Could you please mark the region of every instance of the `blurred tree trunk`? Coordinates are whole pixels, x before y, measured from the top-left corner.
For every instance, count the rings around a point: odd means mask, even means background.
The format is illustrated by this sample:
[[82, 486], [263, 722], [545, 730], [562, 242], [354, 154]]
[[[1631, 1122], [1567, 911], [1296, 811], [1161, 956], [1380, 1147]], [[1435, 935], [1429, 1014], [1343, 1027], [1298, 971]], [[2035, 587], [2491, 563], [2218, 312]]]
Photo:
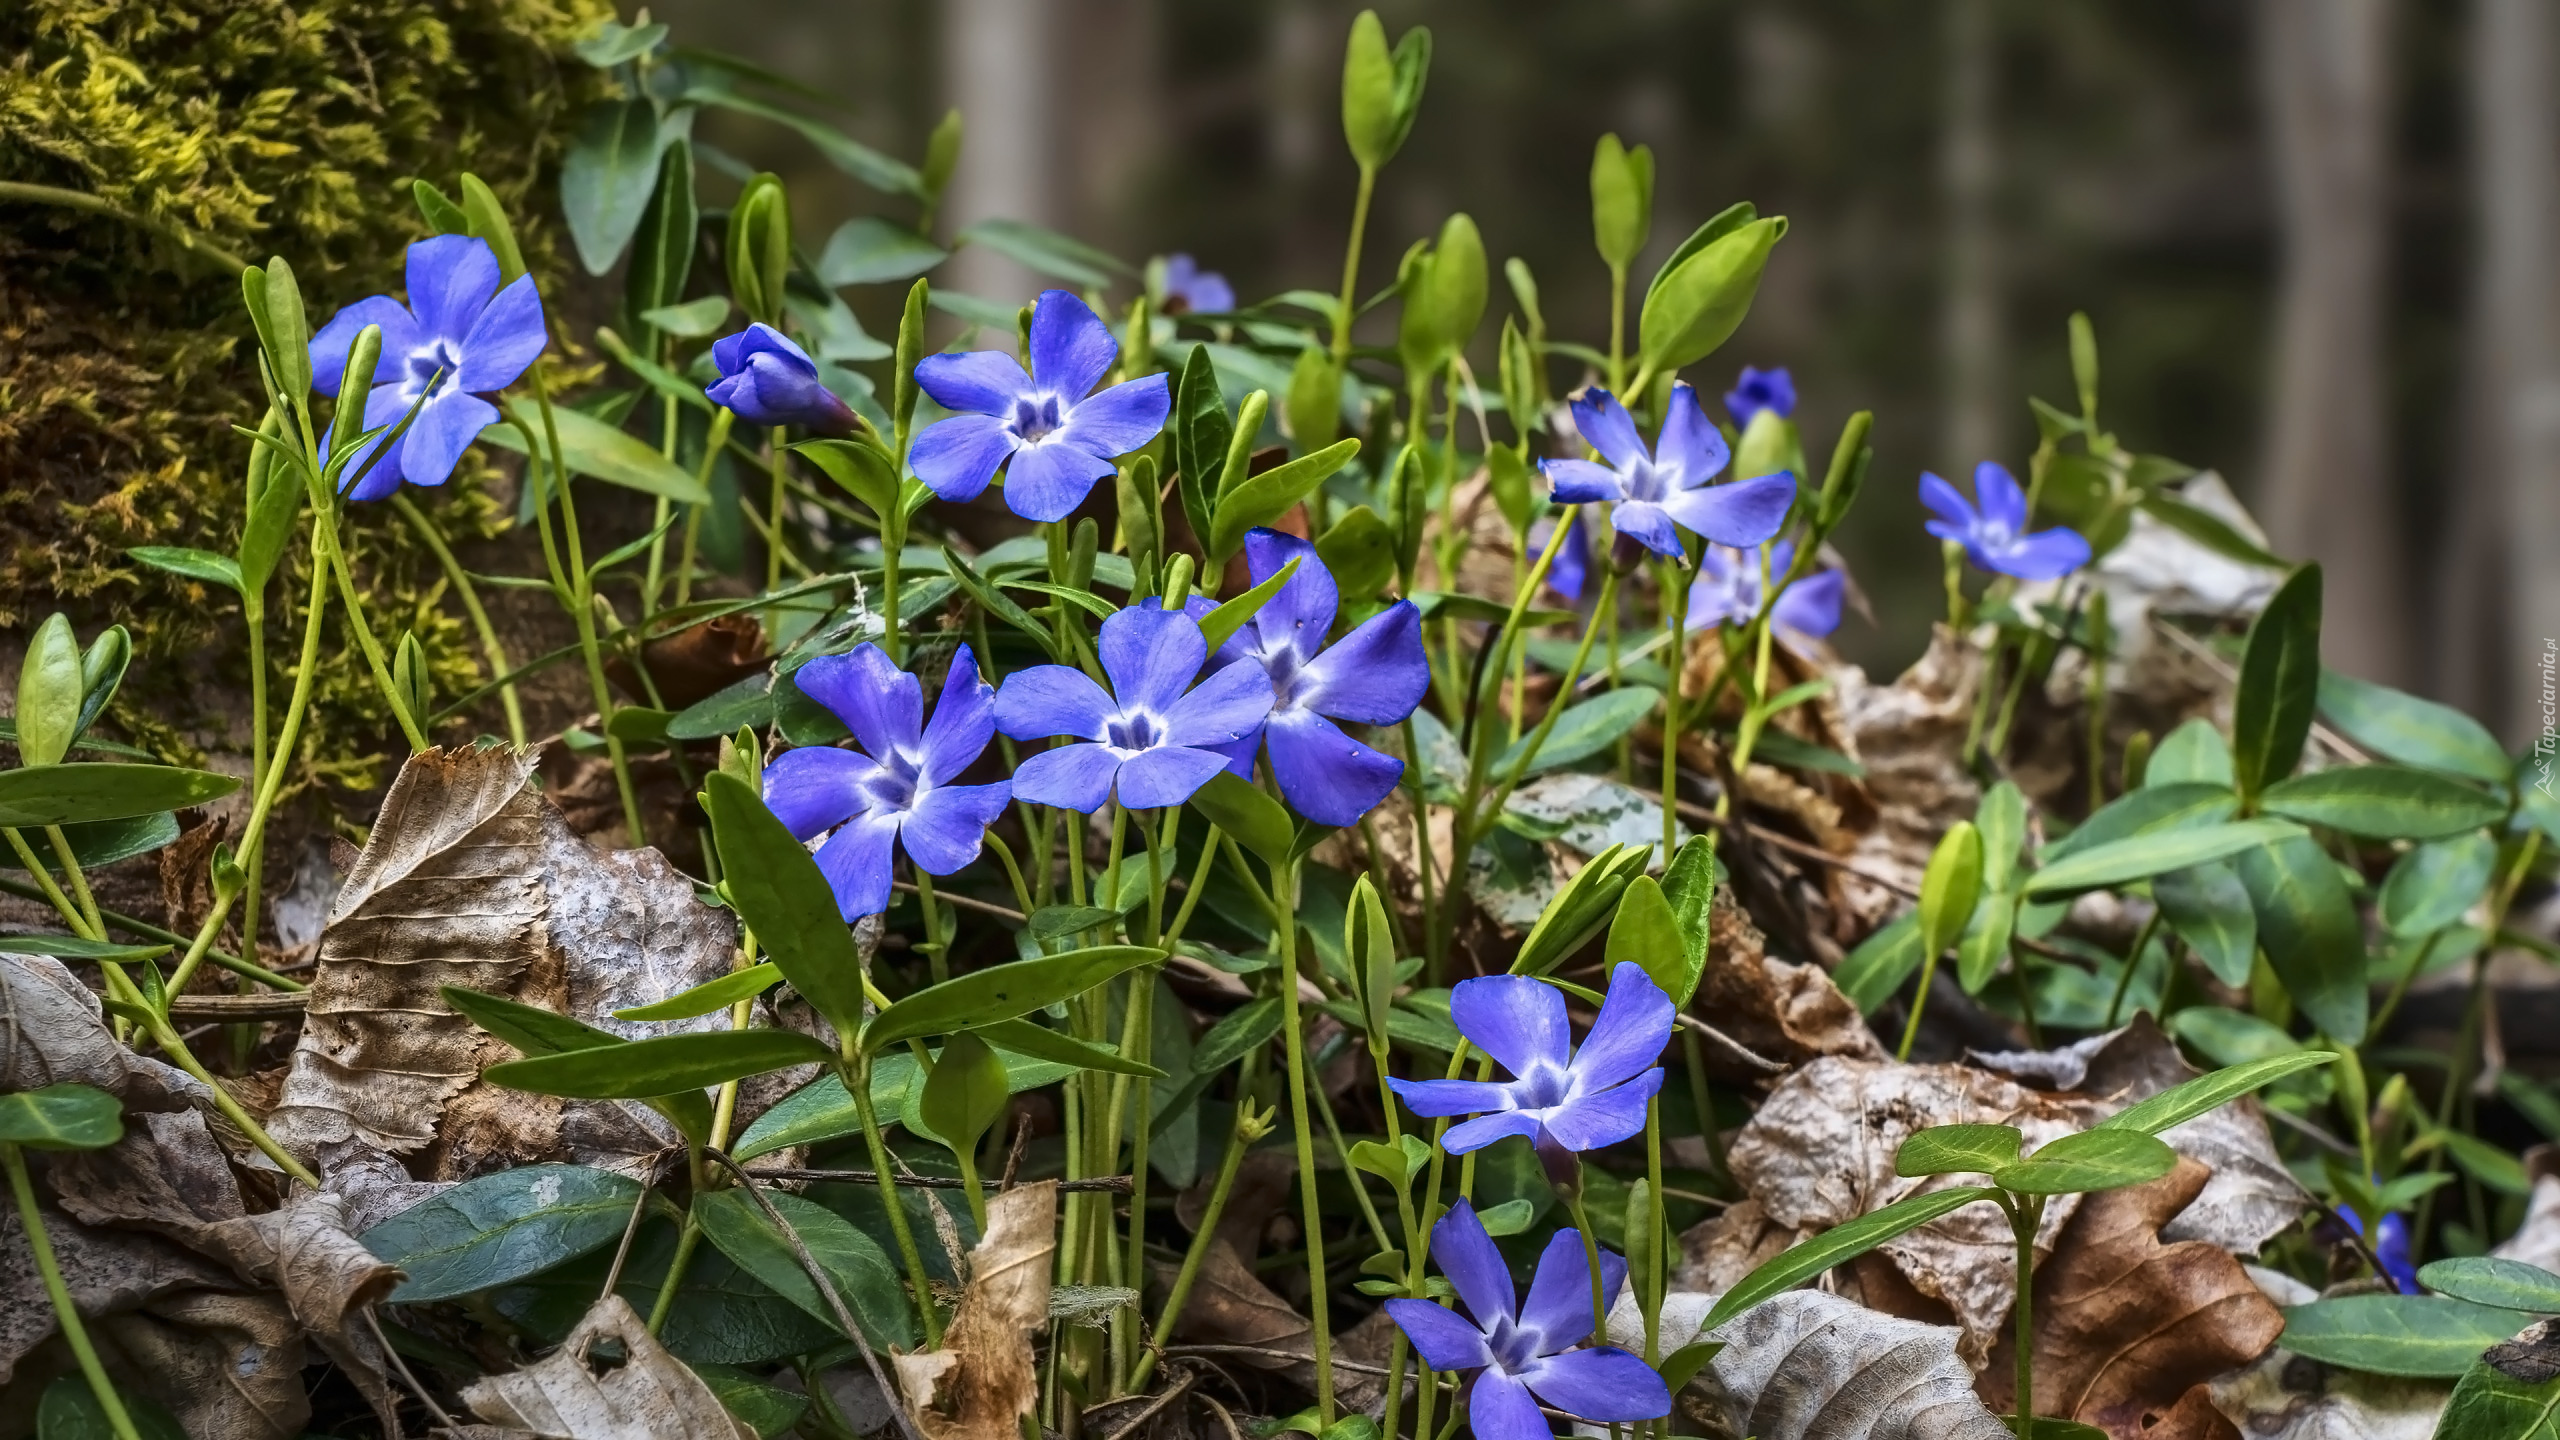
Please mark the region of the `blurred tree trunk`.
[[2391, 10], [2387, 0], [2261, 0], [2259, 42], [2283, 246], [2279, 286], [2275, 393], [2259, 512], [2280, 552], [2321, 562], [2327, 571], [2324, 649], [2327, 664], [2373, 680], [2405, 685], [2411, 636], [2407, 556], [2393, 538], [2402, 530], [2391, 483], [2384, 376], [2389, 84], [2386, 54]]
[[1944, 220], [1945, 295], [1940, 320], [1940, 345], [1945, 377], [1944, 428], [1940, 442], [1941, 465], [1963, 485], [1977, 462], [1999, 458], [2006, 410], [2006, 346], [1995, 205], [1998, 179], [1995, 126], [1997, 39], [1991, 0], [1946, 0], [1943, 19], [1945, 73], [1938, 164]]
[[2439, 557], [2435, 689], [2445, 698], [2496, 721], [2511, 743], [2534, 739], [2543, 727], [2538, 673], [2543, 639], [2560, 632], [2560, 370], [2560, 318], [2551, 271], [2560, 258], [2560, 115], [2552, 88], [2560, 78], [2560, 33], [2547, 0], [2475, 0], [2467, 64], [2475, 254], [2466, 336], [2459, 445], [2439, 483], [2453, 492], [2456, 510]]
[[[978, 220], [1001, 217], [1054, 226], [1057, 222], [1057, 188], [1050, 183], [1058, 156], [1052, 88], [1052, 6], [1048, 0], [950, 0], [943, 12], [945, 94], [963, 114], [966, 138], [947, 201], [948, 226], [954, 231]], [[1020, 264], [983, 246], [966, 246], [953, 258], [951, 286], [966, 293], [1009, 303], [1029, 300], [1043, 281]]]

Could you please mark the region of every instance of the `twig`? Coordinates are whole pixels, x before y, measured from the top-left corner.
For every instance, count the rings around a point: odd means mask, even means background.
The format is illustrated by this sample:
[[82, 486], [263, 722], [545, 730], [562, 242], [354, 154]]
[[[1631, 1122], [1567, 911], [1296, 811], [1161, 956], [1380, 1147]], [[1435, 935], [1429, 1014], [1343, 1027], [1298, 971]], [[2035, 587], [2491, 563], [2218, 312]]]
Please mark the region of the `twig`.
[[378, 1343], [386, 1356], [405, 1382], [433, 1415], [441, 1426], [450, 1429], [455, 1427], [456, 1422], [412, 1372], [405, 1359], [388, 1339], [371, 1305], [359, 1307]]
[[647, 1207], [651, 1192], [647, 1184], [643, 1182], [601, 1292], [603, 1296], [611, 1296], [618, 1288], [619, 1280]]
[[1113, 1432], [1104, 1440], [1128, 1440], [1142, 1427], [1173, 1402], [1178, 1399], [1196, 1383], [1198, 1371], [1186, 1371], [1184, 1377], [1176, 1384], [1164, 1391], [1150, 1404], [1119, 1429]]
[[1017, 1114], [1016, 1123], [1008, 1151], [1007, 1159], [998, 1184], [999, 1192], [1008, 1191], [1014, 1186], [1020, 1165], [1026, 1154], [1031, 1135], [1032, 1119], [1028, 1113]]
[[308, 995], [306, 991], [239, 994], [192, 994], [170, 997], [169, 1014], [173, 1020], [208, 1021], [226, 1023], [294, 1020], [304, 1016]]
[[1799, 858], [1813, 861], [1913, 901], [1920, 897], [1917, 888], [1905, 882], [1878, 874], [1809, 843], [1753, 823], [1719, 816], [1711, 808], [1686, 800], [1675, 801], [1675, 809], [1683, 819], [1727, 829], [1739, 829], [1752, 839]]
[[[745, 1172], [762, 1181], [777, 1180], [835, 1182], [877, 1185], [876, 1173], [868, 1170], [788, 1168], [775, 1167]], [[1134, 1177], [1122, 1175], [1058, 1181], [1060, 1191], [1085, 1191], [1130, 1194], [1134, 1188]], [[897, 1185], [923, 1189], [965, 1189], [965, 1182], [959, 1178], [914, 1174], [892, 1176]]]
[[[937, 902], [975, 910], [1001, 918], [1026, 923], [1028, 918], [1013, 908], [936, 888], [933, 895]], [[917, 892], [917, 888], [911, 881], [893, 881], [893, 889], [912, 894]]]
[[[1261, 1357], [1293, 1363], [1311, 1363], [1311, 1356], [1304, 1353], [1270, 1347], [1236, 1344], [1188, 1344], [1164, 1347], [1163, 1353], [1169, 1356], [1193, 1354], [1228, 1354]], [[1349, 1361], [1336, 1356], [1332, 1361], [1332, 1368], [1383, 1377], [1389, 1373], [1385, 1368]]]
[[1231, 1413], [1218, 1401], [1206, 1392], [1202, 1392], [1200, 1398], [1209, 1405], [1224, 1427], [1230, 1440], [1244, 1440]]

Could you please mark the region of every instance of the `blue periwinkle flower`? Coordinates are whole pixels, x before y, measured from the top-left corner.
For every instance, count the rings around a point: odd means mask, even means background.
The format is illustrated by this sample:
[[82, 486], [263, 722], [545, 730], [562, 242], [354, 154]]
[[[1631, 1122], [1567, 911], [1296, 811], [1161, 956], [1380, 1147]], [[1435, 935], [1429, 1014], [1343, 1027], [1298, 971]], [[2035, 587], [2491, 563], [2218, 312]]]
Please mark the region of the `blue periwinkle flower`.
[[1394, 725], [1409, 717], [1428, 689], [1430, 679], [1417, 607], [1402, 599], [1327, 646], [1338, 605], [1337, 584], [1309, 541], [1261, 527], [1247, 535], [1246, 554], [1255, 585], [1264, 582], [1294, 559], [1300, 566], [1291, 578], [1217, 654], [1220, 664], [1248, 661], [1268, 675], [1275, 699], [1261, 732], [1227, 747], [1235, 773], [1250, 779], [1256, 748], [1264, 749], [1281, 793], [1299, 814], [1321, 825], [1354, 825], [1395, 787], [1405, 763], [1353, 739], [1334, 722]]
[[[2402, 1294], [2414, 1295], [2423, 1293], [2411, 1252], [2411, 1237], [2406, 1219], [2398, 1212], [2384, 1214], [2370, 1243], [2373, 1257], [2385, 1275]], [[2348, 1229], [2360, 1238], [2366, 1238], [2364, 1222], [2350, 1206], [2338, 1205], [2335, 1212]]]
[[1736, 429], [1747, 429], [1754, 417], [1763, 410], [1771, 411], [1781, 420], [1790, 419], [1796, 404], [1796, 393], [1790, 372], [1781, 366], [1766, 370], [1745, 365], [1733, 389], [1722, 397], [1730, 417]]
[[[1564, 522], [1570, 531], [1550, 564], [1544, 584], [1569, 603], [1578, 604], [1586, 593], [1592, 558], [1589, 535], [1579, 511], [1573, 511]], [[1533, 554], [1543, 554], [1548, 543], [1552, 541], [1558, 520], [1548, 516], [1533, 523], [1527, 537], [1528, 549]]]
[[[1710, 545], [1701, 558], [1699, 572], [1690, 589], [1686, 626], [1703, 631], [1725, 624], [1745, 625], [1759, 613], [1763, 600], [1763, 553]], [[1837, 569], [1825, 569], [1802, 577], [1782, 590], [1772, 610], [1771, 620], [1781, 636], [1815, 640], [1830, 635], [1840, 624], [1846, 577]], [[1766, 549], [1767, 583], [1780, 582], [1795, 559], [1794, 543], [1780, 540]]]
[[1010, 783], [952, 784], [982, 754], [993, 735], [994, 689], [981, 680], [969, 646], [958, 647], [930, 723], [922, 719], [922, 685], [916, 675], [899, 670], [876, 645], [865, 644], [850, 654], [813, 659], [793, 675], [800, 689], [846, 722], [861, 750], [804, 746], [772, 761], [763, 777], [766, 803], [798, 839], [807, 840], [835, 828], [816, 856], [847, 920], [884, 911], [890, 898], [894, 849], [902, 844], [911, 863], [926, 873], [947, 876], [977, 859], [985, 830], [1009, 803]]
[[2028, 508], [2024, 493], [2006, 467], [1987, 460], [1976, 467], [1975, 486], [1979, 509], [1939, 475], [1923, 472], [1920, 484], [1921, 499], [1938, 516], [1925, 525], [1930, 534], [1961, 544], [1976, 567], [2025, 580], [2053, 580], [2089, 562], [2092, 550], [2083, 536], [2063, 526], [2027, 534]]
[[1580, 434], [1608, 463], [1566, 459], [1541, 462], [1558, 503], [1614, 502], [1610, 517], [1613, 529], [1659, 555], [1678, 556], [1684, 550], [1677, 529], [1687, 529], [1719, 544], [1754, 547], [1776, 536], [1796, 495], [1792, 476], [1782, 473], [1717, 486], [1709, 483], [1731, 458], [1724, 437], [1704, 415], [1693, 388], [1684, 382], [1673, 385], [1658, 445], [1648, 451], [1628, 411], [1606, 390], [1591, 386], [1573, 400], [1572, 408]]
[[820, 382], [816, 364], [806, 352], [778, 331], [760, 322], [715, 342], [711, 353], [722, 377], [704, 392], [713, 402], [731, 410], [749, 423], [770, 426], [798, 425], [818, 435], [842, 438], [856, 433], [856, 416], [849, 406]]
[[1037, 298], [1029, 331], [1030, 373], [1003, 351], [930, 355], [917, 365], [916, 380], [923, 391], [954, 414], [919, 434], [909, 457], [914, 473], [943, 500], [968, 501], [984, 491], [1000, 467], [1006, 468], [1005, 499], [1015, 514], [1041, 523], [1063, 519], [1074, 511], [1101, 477], [1114, 473], [1113, 459], [1145, 445], [1160, 432], [1170, 411], [1169, 381], [1159, 372], [1092, 393], [1118, 357], [1118, 343], [1090, 307], [1069, 292], [1052, 289]]
[[995, 726], [1018, 741], [1066, 735], [1082, 741], [1029, 756], [1015, 771], [1014, 794], [1023, 800], [1091, 813], [1115, 795], [1125, 808], [1153, 808], [1182, 804], [1230, 762], [1223, 749], [1254, 736], [1273, 707], [1273, 682], [1259, 666], [1229, 664], [1192, 686], [1209, 654], [1198, 621], [1184, 612], [1138, 606], [1114, 613], [1100, 627], [1098, 655], [1113, 688], [1108, 692], [1082, 671], [1068, 665], [1038, 665], [1007, 676], [995, 703]]
[[381, 327], [380, 356], [363, 409], [363, 429], [393, 426], [416, 405], [419, 413], [394, 448], [384, 448], [385, 435], [369, 442], [347, 467], [349, 498], [368, 501], [390, 496], [402, 482], [431, 487], [445, 482], [462, 453], [500, 413], [483, 395], [511, 385], [548, 345], [541, 300], [530, 276], [521, 276], [500, 290], [500, 265], [487, 242], [470, 236], [439, 235], [409, 245], [406, 263], [408, 306], [387, 295], [375, 295], [342, 308], [311, 340], [314, 389], [336, 397], [349, 351], [366, 325]]
[[1167, 258], [1163, 272], [1163, 297], [1159, 312], [1170, 317], [1188, 313], [1225, 314], [1236, 309], [1236, 298], [1231, 285], [1222, 273], [1201, 269], [1189, 253], [1176, 253]]
[[1416, 1115], [1428, 1118], [1475, 1114], [1447, 1132], [1442, 1143], [1450, 1154], [1466, 1153], [1510, 1135], [1529, 1136], [1543, 1153], [1589, 1151], [1625, 1140], [1643, 1131], [1648, 1100], [1660, 1089], [1664, 1071], [1654, 1063], [1670, 1039], [1676, 1009], [1639, 964], [1623, 962], [1617, 966], [1598, 1016], [1578, 1053], [1572, 1047], [1564, 995], [1541, 979], [1516, 975], [1483, 976], [1463, 981], [1451, 990], [1451, 1019], [1460, 1033], [1512, 1075], [1505, 1081], [1429, 1080], [1388, 1082]]
[[[1569, 1349], [1595, 1331], [1590, 1266], [1579, 1230], [1565, 1229], [1552, 1236], [1537, 1263], [1525, 1301], [1518, 1298], [1509, 1269], [1469, 1202], [1461, 1198], [1435, 1226], [1430, 1241], [1431, 1254], [1465, 1306], [1464, 1315], [1423, 1298], [1389, 1298], [1384, 1305], [1425, 1363], [1436, 1370], [1478, 1372], [1469, 1390], [1469, 1426], [1477, 1440], [1545, 1440], [1552, 1434], [1539, 1402], [1588, 1422], [1628, 1422], [1664, 1417], [1671, 1411], [1671, 1397], [1663, 1379], [1637, 1355], [1614, 1345]], [[1613, 1303], [1627, 1273], [1624, 1258], [1603, 1249], [1601, 1256], [1603, 1303]]]

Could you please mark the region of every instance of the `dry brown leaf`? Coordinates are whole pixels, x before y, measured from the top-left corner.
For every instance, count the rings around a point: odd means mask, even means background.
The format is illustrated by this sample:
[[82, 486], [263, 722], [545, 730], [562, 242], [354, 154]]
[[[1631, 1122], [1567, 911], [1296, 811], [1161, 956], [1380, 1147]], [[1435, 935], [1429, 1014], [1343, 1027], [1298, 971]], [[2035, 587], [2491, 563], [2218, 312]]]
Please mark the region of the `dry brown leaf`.
[[[1666, 1294], [1660, 1322], [1660, 1344], [1665, 1354], [1696, 1339], [1721, 1342], [1724, 1347], [1680, 1393], [1678, 1406], [1717, 1440], [2008, 1440], [2009, 1431], [1975, 1393], [1973, 1371], [1957, 1353], [1957, 1330], [1889, 1316], [1818, 1291], [1793, 1291], [1773, 1297], [1710, 1332], [1699, 1328], [1716, 1297], [1691, 1291]], [[1630, 1292], [1612, 1309], [1608, 1328], [1611, 1342], [1641, 1350], [1644, 1338], [1643, 1315]]]
[[[2258, 1357], [2283, 1333], [2283, 1317], [2228, 1251], [2199, 1240], [2162, 1244], [2160, 1229], [2205, 1190], [2208, 1168], [2190, 1157], [2156, 1181], [2088, 1196], [2035, 1277], [2036, 1397], [2039, 1411], [2100, 1427], [2121, 1440], [2146, 1440], [2192, 1388]], [[1981, 1376], [1980, 1388], [1990, 1405], [2014, 1410], [2014, 1349], [2005, 1339]]]
[[[1919, 661], [1889, 685], [1874, 685], [1859, 667], [1845, 665], [1832, 672], [1844, 751], [1864, 767], [1866, 789], [1876, 808], [1876, 823], [1859, 834], [1849, 856], [1861, 870], [1902, 880], [1915, 894], [1934, 845], [1952, 823], [1974, 816], [1980, 787], [1959, 762], [1982, 670], [1981, 650], [1942, 624], [1934, 627], [1931, 646]], [[1860, 923], [1857, 933], [1839, 936], [1846, 944], [1887, 919], [1905, 903], [1898, 895], [1854, 878], [1842, 880], [1843, 899]]]
[[2436, 1440], [2438, 1423], [2449, 1397], [2449, 1388], [2441, 1383], [2381, 1376], [2333, 1368], [2276, 1347], [2249, 1367], [2215, 1379], [2209, 1387], [2213, 1405], [2248, 1440]]
[[149, 1377], [150, 1388], [193, 1440], [291, 1440], [305, 1433], [312, 1412], [301, 1374], [305, 1356], [302, 1331], [279, 1296], [191, 1290], [96, 1323], [96, 1337], [103, 1351], [120, 1357], [131, 1374]]
[[168, 1112], [212, 1101], [203, 1084], [174, 1067], [138, 1056], [117, 1041], [105, 1022], [99, 999], [58, 960], [44, 956], [0, 953], [0, 1092], [28, 1091], [59, 1083], [86, 1084], [119, 1096], [131, 1110]]
[[[84, 1319], [120, 1315], [181, 1293], [236, 1288], [238, 1283], [226, 1268], [160, 1235], [85, 1226], [62, 1211], [40, 1202], [39, 1211], [68, 1291]], [[26, 1353], [56, 1333], [56, 1316], [38, 1272], [16, 1206], [0, 1207], [0, 1386], [7, 1385]]]
[[1794, 964], [1767, 956], [1764, 937], [1739, 905], [1718, 904], [1712, 913], [1709, 958], [1702, 976], [1696, 1008], [1740, 1044], [1758, 1054], [1793, 1066], [1827, 1054], [1882, 1061], [1886, 1055], [1862, 1015], [1819, 966]]
[[462, 1399], [481, 1420], [556, 1440], [757, 1440], [753, 1428], [731, 1417], [701, 1379], [657, 1344], [638, 1315], [620, 1296], [606, 1296], [595, 1304], [558, 1350], [534, 1366], [476, 1381], [463, 1390]]
[[897, 1379], [928, 1440], [1019, 1440], [1021, 1417], [1031, 1413], [1039, 1401], [1033, 1337], [1046, 1326], [1057, 1235], [1057, 1191], [1055, 1181], [1035, 1181], [990, 1198], [984, 1235], [970, 1254], [970, 1278], [939, 1351], [894, 1357]]

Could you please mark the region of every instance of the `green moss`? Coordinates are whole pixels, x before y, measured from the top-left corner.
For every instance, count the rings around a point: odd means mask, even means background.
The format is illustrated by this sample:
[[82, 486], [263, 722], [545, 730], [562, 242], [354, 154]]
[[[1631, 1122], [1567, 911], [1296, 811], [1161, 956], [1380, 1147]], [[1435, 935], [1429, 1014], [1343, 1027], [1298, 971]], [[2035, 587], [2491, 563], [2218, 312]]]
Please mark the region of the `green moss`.
[[[569, 119], [600, 84], [567, 47], [613, 13], [606, 0], [17, 0], [0, 8], [0, 180], [95, 196], [121, 214], [46, 205], [0, 191], [0, 627], [19, 628], [55, 608], [70, 610], [84, 632], [115, 619], [133, 628], [141, 654], [124, 712], [170, 739], [220, 724], [245, 682], [245, 641], [235, 601], [127, 561], [127, 546], [167, 543], [228, 550], [236, 534], [246, 443], [231, 431], [264, 411], [247, 353], [236, 275], [172, 238], [189, 232], [243, 257], [286, 256], [300, 277], [316, 323], [345, 301], [399, 286], [402, 246], [423, 233], [408, 182], [478, 172], [514, 211], [536, 272], [550, 275], [549, 174]], [[387, 510], [357, 514], [350, 540], [384, 642], [413, 627], [435, 661], [439, 693], [456, 694], [484, 678], [433, 561]], [[388, 726], [360, 657], [332, 623], [311, 729], [313, 773], [362, 785]], [[457, 540], [496, 532], [505, 521], [481, 491], [485, 473], [462, 473], [431, 506]], [[288, 566], [271, 593], [269, 651], [276, 685], [292, 657], [307, 574]]]

